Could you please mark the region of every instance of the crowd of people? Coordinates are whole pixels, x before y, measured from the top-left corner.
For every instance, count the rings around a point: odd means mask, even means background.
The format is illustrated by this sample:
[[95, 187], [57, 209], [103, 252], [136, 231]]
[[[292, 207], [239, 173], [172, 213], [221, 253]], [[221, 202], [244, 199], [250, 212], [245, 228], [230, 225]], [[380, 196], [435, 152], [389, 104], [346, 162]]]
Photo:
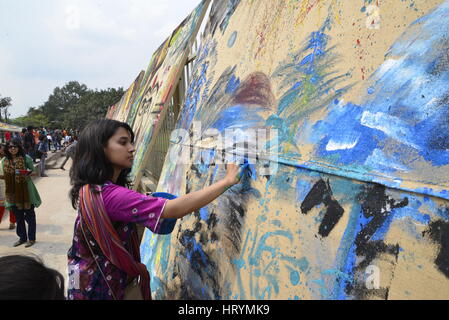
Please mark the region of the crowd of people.
[[[59, 150], [63, 150], [67, 148], [76, 141], [79, 131], [70, 129], [50, 129], [29, 126], [23, 129], [21, 133], [16, 133], [6, 132], [4, 135], [4, 142], [7, 143], [14, 141], [21, 144], [26, 155], [30, 156], [34, 163], [39, 163], [39, 172], [41, 177], [48, 177], [45, 173], [45, 164], [49, 151], [54, 153]], [[64, 170], [64, 163], [60, 169]]]
[[[29, 247], [35, 244], [36, 238], [36, 218], [34, 209], [38, 207], [41, 203], [40, 197], [31, 177], [36, 174], [34, 164], [39, 163], [39, 173], [40, 177], [48, 177], [45, 173], [45, 161], [48, 154], [53, 147], [53, 152], [65, 149], [66, 154], [66, 158], [60, 168], [65, 171], [64, 166], [69, 157], [73, 157], [77, 138], [77, 132], [73, 130], [48, 130], [44, 128], [34, 128], [30, 126], [28, 128], [24, 128], [21, 133], [15, 133], [7, 132], [3, 135], [4, 143], [0, 144], [0, 224], [6, 213], [9, 213], [9, 229], [13, 230], [17, 228], [16, 232], [19, 239], [13, 246], [18, 246], [25, 243], [25, 247]], [[28, 232], [26, 227], [28, 224]]]

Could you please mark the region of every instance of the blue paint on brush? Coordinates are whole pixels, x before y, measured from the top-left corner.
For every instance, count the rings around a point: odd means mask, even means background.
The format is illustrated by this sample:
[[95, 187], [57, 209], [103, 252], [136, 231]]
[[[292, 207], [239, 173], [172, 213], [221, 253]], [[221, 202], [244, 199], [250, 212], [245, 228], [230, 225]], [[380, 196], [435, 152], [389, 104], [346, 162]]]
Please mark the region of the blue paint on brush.
[[251, 177], [252, 175], [251, 165], [248, 163], [243, 163], [245, 164], [241, 165], [238, 173], [239, 180], [243, 180], [241, 179], [245, 176], [247, 176]]

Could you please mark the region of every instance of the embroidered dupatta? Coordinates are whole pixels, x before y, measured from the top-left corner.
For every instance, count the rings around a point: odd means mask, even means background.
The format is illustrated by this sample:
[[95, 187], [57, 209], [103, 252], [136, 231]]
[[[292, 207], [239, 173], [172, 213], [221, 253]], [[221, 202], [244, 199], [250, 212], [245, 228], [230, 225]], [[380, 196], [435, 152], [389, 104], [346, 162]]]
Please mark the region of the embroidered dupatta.
[[85, 185], [80, 191], [79, 205], [82, 222], [89, 230], [99, 245], [105, 257], [114, 265], [119, 269], [127, 273], [129, 277], [134, 278], [140, 275], [140, 287], [142, 294], [143, 300], [151, 300], [150, 283], [150, 276], [144, 264], [140, 263], [140, 253], [138, 237], [136, 230], [131, 234], [131, 248], [132, 254], [124, 248], [122, 242], [113, 226], [111, 221], [106, 212], [101, 194], [102, 186], [95, 186]]
[[15, 173], [16, 169], [23, 170], [27, 169], [26, 164], [25, 158], [19, 155], [14, 162], [8, 158], [4, 158], [3, 166], [5, 185], [5, 193], [6, 201], [12, 205], [14, 205], [20, 210], [27, 210], [31, 209], [31, 205], [29, 192], [26, 177]]

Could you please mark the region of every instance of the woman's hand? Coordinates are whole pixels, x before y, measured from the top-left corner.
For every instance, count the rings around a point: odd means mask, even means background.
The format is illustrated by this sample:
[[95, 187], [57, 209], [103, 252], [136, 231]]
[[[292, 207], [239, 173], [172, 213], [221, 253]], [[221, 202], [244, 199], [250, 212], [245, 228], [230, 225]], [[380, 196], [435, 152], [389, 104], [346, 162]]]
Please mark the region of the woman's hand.
[[221, 180], [201, 190], [168, 201], [162, 214], [162, 218], [174, 218], [178, 219], [190, 213], [198, 210], [201, 208], [206, 206], [213, 201], [231, 187], [239, 182], [240, 178], [239, 174], [240, 166], [236, 164], [227, 164], [226, 167], [227, 172], [225, 177]]
[[226, 167], [227, 173], [224, 179], [225, 180], [228, 187], [230, 187], [238, 183], [240, 180], [239, 172], [240, 166], [236, 164], [230, 163], [226, 165]]

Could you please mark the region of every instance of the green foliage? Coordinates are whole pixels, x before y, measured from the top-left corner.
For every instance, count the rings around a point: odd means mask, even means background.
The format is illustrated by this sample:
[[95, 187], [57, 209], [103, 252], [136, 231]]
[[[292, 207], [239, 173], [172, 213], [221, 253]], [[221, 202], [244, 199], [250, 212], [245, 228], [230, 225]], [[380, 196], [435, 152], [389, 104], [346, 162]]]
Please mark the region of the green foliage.
[[11, 123], [25, 127], [29, 125], [50, 128], [68, 128], [82, 130], [84, 126], [93, 120], [99, 119], [104, 117], [109, 107], [121, 99], [125, 92], [122, 88], [115, 89], [109, 88], [106, 90], [90, 90], [87, 86], [76, 81], [71, 81], [61, 88], [56, 87], [48, 99], [42, 106], [30, 108], [26, 116], [14, 119]]
[[54, 89], [53, 94], [50, 95], [47, 101], [44, 105], [39, 108], [46, 116], [52, 125], [52, 126], [61, 127], [63, 123], [64, 114], [73, 108], [81, 99], [83, 97], [89, 93], [89, 91], [86, 85], [78, 83], [77, 81], [71, 81], [61, 88], [57, 87]]
[[31, 116], [20, 117], [9, 121], [12, 124], [23, 127], [24, 128], [30, 125], [34, 127], [44, 127], [48, 128], [50, 127], [50, 123], [48, 118], [42, 113], [35, 113]]
[[94, 120], [104, 118], [109, 107], [121, 99], [124, 93], [123, 88], [116, 89], [108, 88], [110, 89], [98, 91], [89, 91], [86, 95], [82, 97], [78, 103], [65, 114], [63, 125], [65, 127], [81, 130], [85, 125]]

